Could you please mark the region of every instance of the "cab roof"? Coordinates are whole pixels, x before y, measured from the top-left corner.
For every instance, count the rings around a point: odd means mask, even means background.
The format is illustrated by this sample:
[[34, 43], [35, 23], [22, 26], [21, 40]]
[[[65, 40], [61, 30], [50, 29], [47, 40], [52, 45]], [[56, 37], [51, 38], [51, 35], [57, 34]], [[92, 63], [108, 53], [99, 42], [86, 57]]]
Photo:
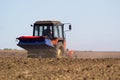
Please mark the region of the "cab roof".
[[61, 25], [63, 24], [59, 21], [52, 21], [48, 20], [50, 21], [37, 21], [33, 24], [38, 25]]

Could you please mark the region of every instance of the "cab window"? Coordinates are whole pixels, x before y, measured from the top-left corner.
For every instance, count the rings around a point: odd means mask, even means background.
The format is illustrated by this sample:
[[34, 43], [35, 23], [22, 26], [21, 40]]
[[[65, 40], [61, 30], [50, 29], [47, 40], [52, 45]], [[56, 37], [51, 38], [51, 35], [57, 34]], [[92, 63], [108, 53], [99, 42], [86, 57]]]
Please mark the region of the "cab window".
[[54, 26], [54, 37], [58, 37], [56, 38], [60, 37], [58, 35], [58, 26]]

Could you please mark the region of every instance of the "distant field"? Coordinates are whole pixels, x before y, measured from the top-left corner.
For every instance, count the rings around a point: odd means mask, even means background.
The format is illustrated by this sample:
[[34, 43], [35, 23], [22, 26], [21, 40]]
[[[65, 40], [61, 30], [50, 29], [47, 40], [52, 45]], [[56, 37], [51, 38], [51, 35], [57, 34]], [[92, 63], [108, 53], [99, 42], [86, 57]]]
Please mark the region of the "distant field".
[[24, 50], [0, 50], [0, 57], [26, 57], [28, 55], [26, 53], [28, 52]]
[[[104, 52], [106, 51], [75, 51], [74, 55], [73, 56], [77, 58], [120, 58], [120, 52], [110, 51], [112, 52], [108, 51]], [[26, 57], [27, 55], [27, 51], [23, 50], [0, 50], [0, 56], [3, 57]]]
[[78, 58], [120, 58], [120, 52], [110, 51], [112, 52], [108, 51], [75, 51], [75, 52], [74, 56]]

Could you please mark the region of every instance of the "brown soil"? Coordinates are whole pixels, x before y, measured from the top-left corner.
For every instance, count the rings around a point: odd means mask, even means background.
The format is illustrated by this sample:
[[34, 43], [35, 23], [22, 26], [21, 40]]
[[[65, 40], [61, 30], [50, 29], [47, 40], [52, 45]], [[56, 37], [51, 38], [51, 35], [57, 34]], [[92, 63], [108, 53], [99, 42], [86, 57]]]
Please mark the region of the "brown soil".
[[114, 51], [75, 51], [74, 57], [75, 56], [77, 58], [120, 58], [120, 52]]
[[27, 57], [27, 51], [23, 50], [0, 50], [0, 57]]
[[[26, 52], [23, 51], [23, 53], [17, 53], [20, 51], [14, 52], [14, 55], [10, 56], [6, 56], [1, 53], [3, 52], [0, 52], [2, 55], [0, 58], [0, 80], [120, 80], [120, 58], [110, 58], [88, 59], [90, 58], [84, 59], [73, 59], [65, 58], [67, 59], [45, 58], [38, 58], [40, 59], [34, 58], [26, 58]], [[11, 55], [9, 53], [5, 53], [3, 54], [7, 54]], [[18, 56], [19, 55], [20, 55], [22, 54], [22, 56]], [[17, 57], [15, 56], [17, 55]], [[16, 55], [15, 54], [16, 52]]]

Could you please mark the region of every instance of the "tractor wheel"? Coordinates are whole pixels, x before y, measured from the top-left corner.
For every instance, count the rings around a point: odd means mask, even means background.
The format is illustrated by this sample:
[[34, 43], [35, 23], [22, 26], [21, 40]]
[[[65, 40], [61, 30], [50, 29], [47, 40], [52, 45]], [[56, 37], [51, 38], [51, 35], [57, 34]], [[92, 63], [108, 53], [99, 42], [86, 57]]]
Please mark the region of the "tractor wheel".
[[64, 47], [62, 42], [59, 42], [56, 46], [56, 57], [59, 58], [64, 58], [65, 54], [65, 52]]

